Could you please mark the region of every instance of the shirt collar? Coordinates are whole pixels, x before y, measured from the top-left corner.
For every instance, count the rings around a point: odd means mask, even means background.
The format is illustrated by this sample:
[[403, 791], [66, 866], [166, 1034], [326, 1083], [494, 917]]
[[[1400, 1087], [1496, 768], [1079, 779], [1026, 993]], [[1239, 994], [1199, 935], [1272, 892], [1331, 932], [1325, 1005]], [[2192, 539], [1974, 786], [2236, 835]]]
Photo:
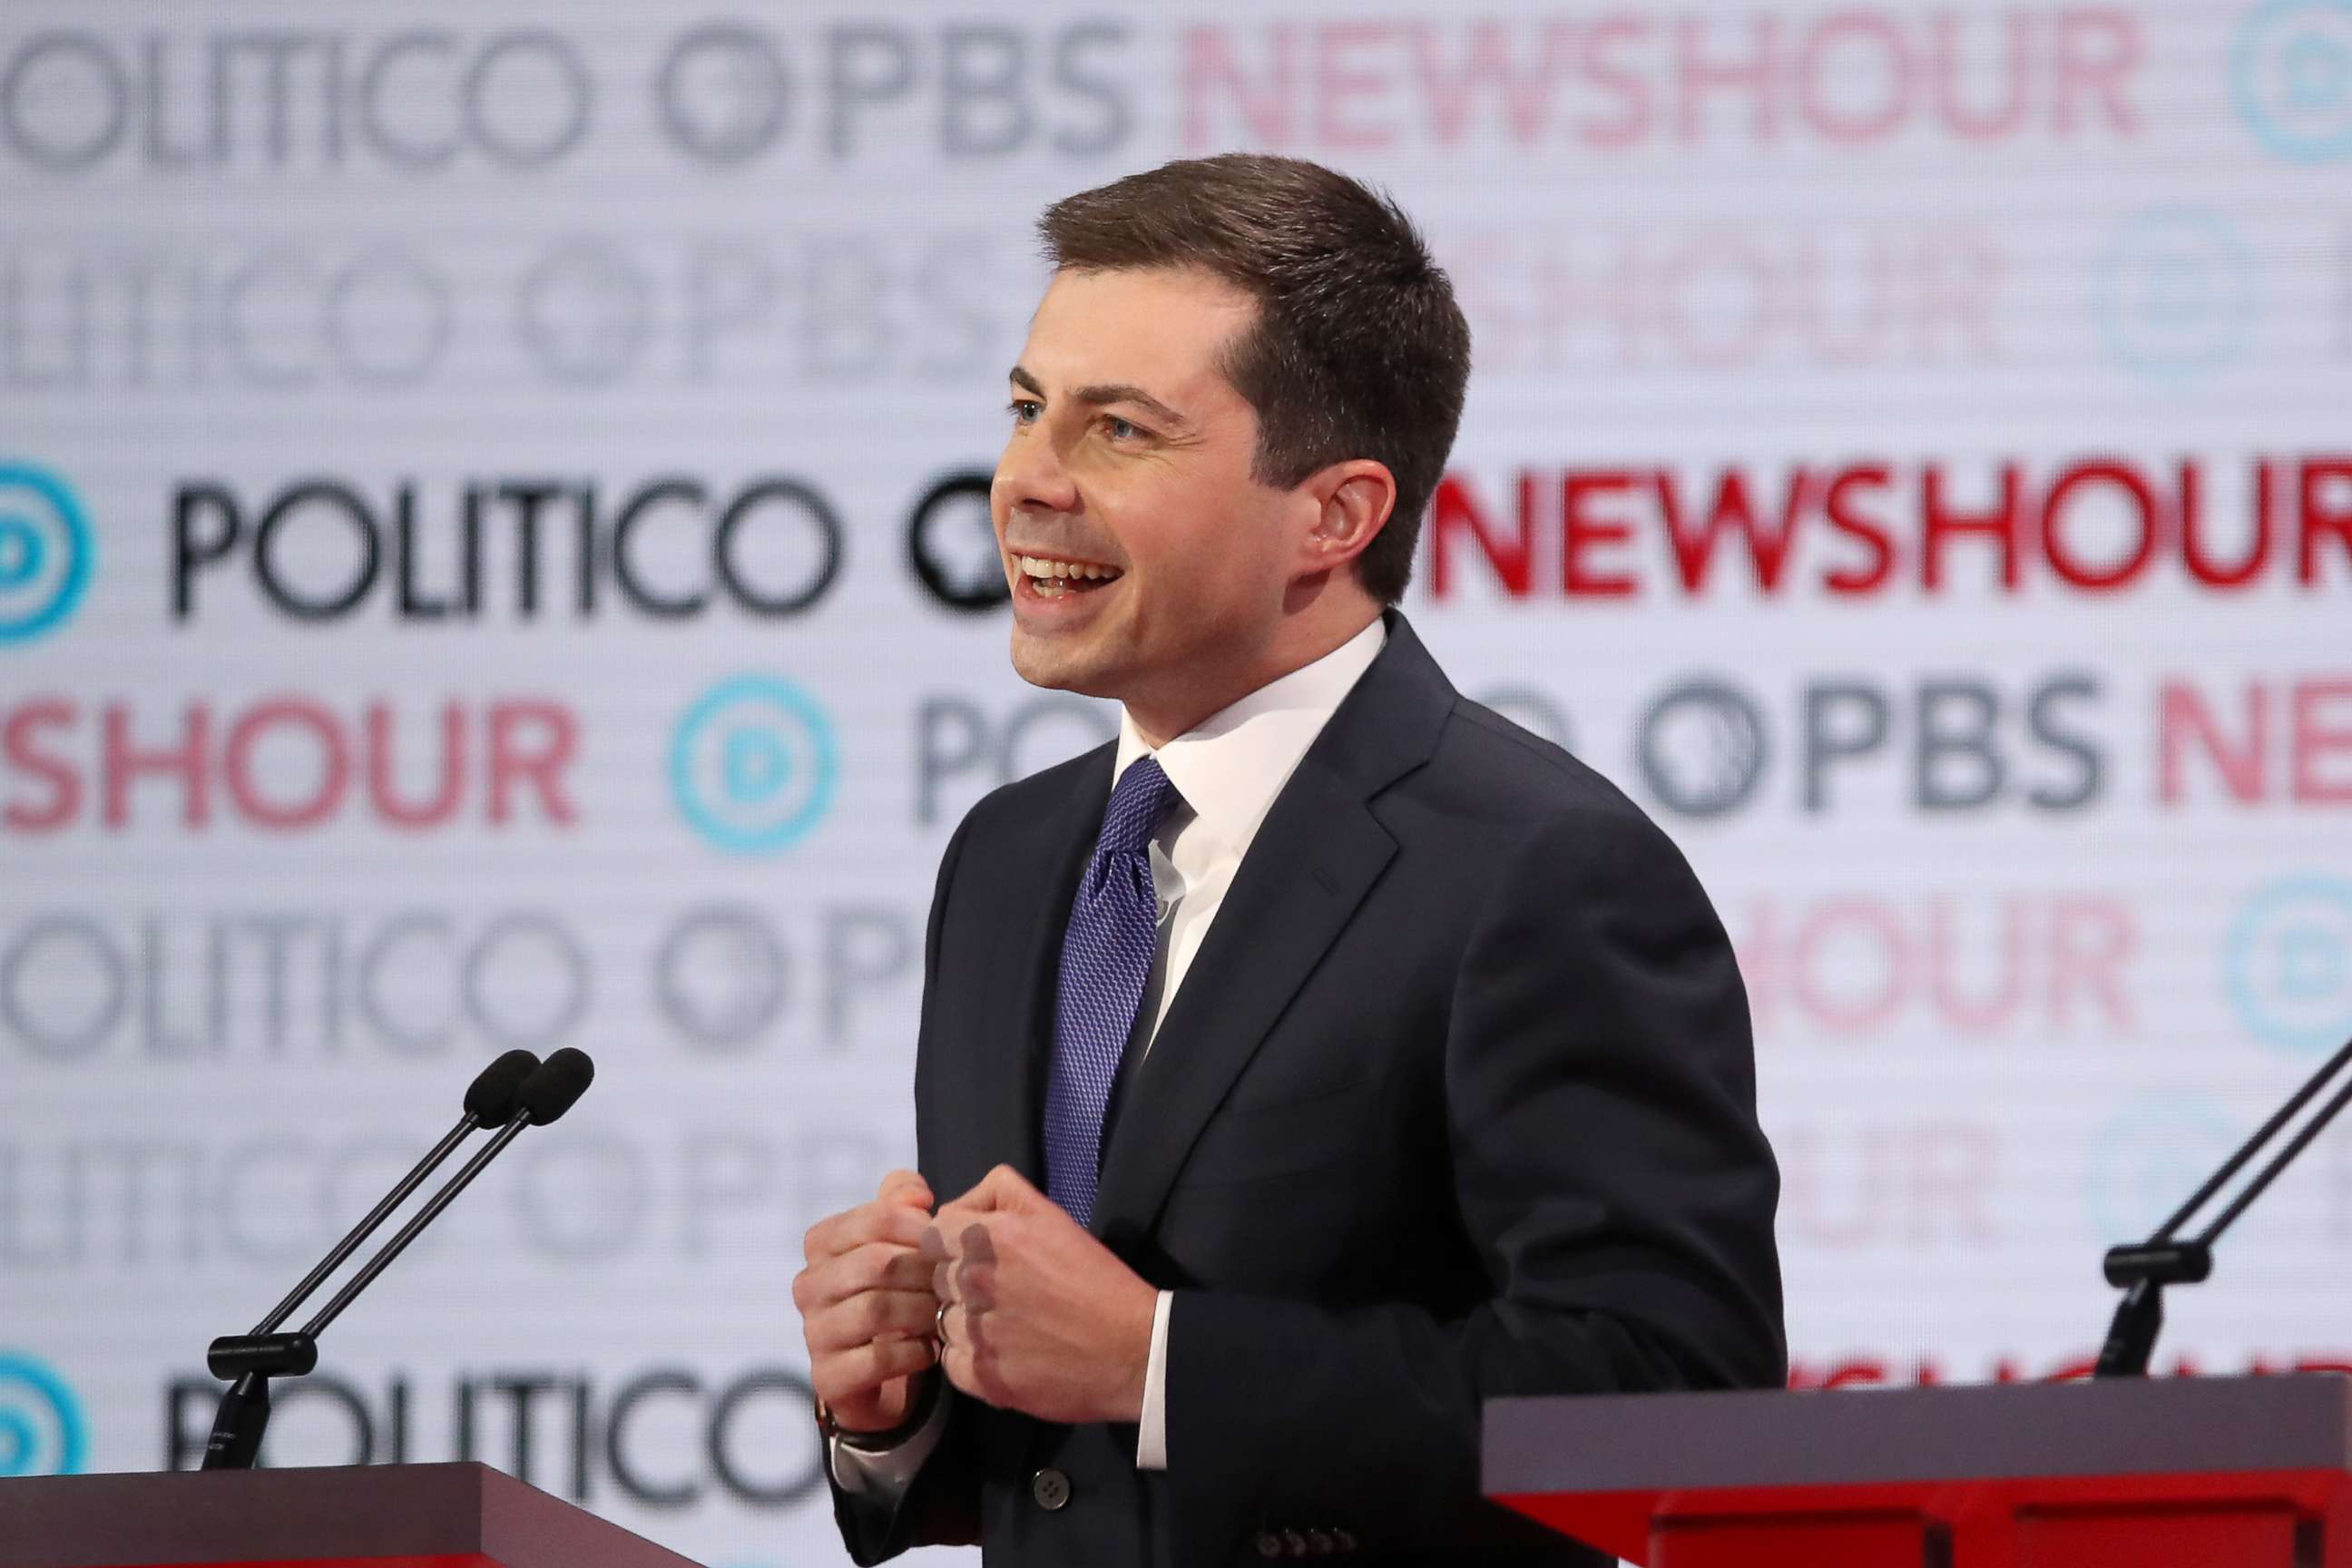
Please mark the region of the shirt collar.
[[1209, 837], [1230, 847], [1244, 848], [1281, 788], [1330, 717], [1373, 661], [1387, 639], [1384, 617], [1376, 619], [1333, 651], [1265, 685], [1150, 752], [1129, 717], [1122, 710], [1113, 782], [1138, 758], [1152, 753]]

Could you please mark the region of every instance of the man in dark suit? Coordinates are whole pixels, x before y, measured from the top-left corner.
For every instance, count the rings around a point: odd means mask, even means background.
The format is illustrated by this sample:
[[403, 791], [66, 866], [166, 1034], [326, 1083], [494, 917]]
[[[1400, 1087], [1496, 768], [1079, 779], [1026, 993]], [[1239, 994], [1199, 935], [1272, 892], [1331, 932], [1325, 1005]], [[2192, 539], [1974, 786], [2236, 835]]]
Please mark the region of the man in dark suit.
[[989, 1563], [1199, 1566], [1305, 1555], [1399, 1563], [1590, 1563], [1600, 1559], [1479, 1499], [1479, 1405], [1496, 1395], [1776, 1384], [1785, 1375], [1771, 1154], [1757, 1126], [1746, 1000], [1724, 931], [1681, 855], [1633, 805], [1571, 757], [1457, 694], [1393, 606], [1462, 410], [1469, 337], [1446, 280], [1396, 207], [1334, 172], [1290, 159], [1237, 156], [1174, 163], [1058, 203], [1041, 223], [1056, 269], [1018, 364], [992, 509], [1014, 591], [1013, 662], [1027, 679], [1121, 701], [1118, 742], [991, 795], [964, 819], [944, 854], [929, 926], [915, 1095], [921, 1173], [893, 1173], [875, 1201], [817, 1225], [797, 1284], [843, 1534], [861, 1563], [924, 1542], [982, 1542]]

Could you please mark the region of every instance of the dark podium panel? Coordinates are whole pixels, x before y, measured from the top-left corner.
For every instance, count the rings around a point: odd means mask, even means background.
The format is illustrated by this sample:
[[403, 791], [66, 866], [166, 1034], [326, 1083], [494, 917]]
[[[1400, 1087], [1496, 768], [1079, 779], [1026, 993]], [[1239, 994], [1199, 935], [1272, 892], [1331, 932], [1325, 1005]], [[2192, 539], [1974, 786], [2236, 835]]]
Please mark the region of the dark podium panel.
[[1495, 1400], [1485, 1408], [1483, 1487], [1487, 1496], [1594, 1546], [1658, 1568], [2352, 1568], [2352, 1379], [2330, 1374], [1789, 1393], [1780, 1391]]
[[0, 1481], [0, 1563], [8, 1568], [147, 1568], [203, 1563], [220, 1568], [325, 1568], [331, 1564], [364, 1564], [366, 1568], [697, 1568], [690, 1561], [478, 1462], [394, 1466], [26, 1478]]

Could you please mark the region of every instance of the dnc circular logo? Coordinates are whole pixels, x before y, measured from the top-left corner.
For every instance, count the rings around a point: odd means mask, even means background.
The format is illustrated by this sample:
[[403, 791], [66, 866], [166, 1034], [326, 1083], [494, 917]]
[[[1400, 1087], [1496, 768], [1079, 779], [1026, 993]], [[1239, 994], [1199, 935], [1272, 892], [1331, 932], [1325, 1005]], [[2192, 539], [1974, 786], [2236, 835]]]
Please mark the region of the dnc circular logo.
[[95, 541], [80, 504], [71, 489], [48, 470], [25, 463], [0, 462], [0, 645], [29, 641], [56, 629], [70, 616], [90, 581]]
[[2293, 1052], [2320, 1052], [2342, 1045], [2352, 1036], [2352, 881], [2335, 877], [2300, 876], [2278, 881], [2256, 893], [2242, 910], [2225, 942], [2225, 983], [2232, 1005], [2247, 1029], [2271, 1045]]
[[2110, 355], [2137, 372], [2158, 377], [2182, 376], [2215, 368], [2238, 355], [2250, 336], [2256, 312], [2254, 264], [2236, 233], [2209, 211], [2168, 207], [2137, 214], [2113, 233], [2098, 258], [2098, 309], [2100, 324]]
[[23, 1354], [0, 1351], [0, 1478], [34, 1475], [79, 1473], [85, 1463], [87, 1436], [79, 1405], [68, 1385], [45, 1363]]
[[761, 854], [782, 851], [820, 822], [834, 799], [839, 765], [832, 726], [822, 708], [800, 688], [777, 677], [744, 676], [723, 682], [698, 700], [679, 721], [673, 739], [669, 763], [673, 788], [681, 814], [703, 838], [732, 853]]
[[2240, 28], [2231, 58], [2231, 88], [2239, 112], [2252, 132], [2275, 154], [2298, 161], [2320, 161], [2352, 153], [2352, 0], [2273, 0], [2253, 12]]

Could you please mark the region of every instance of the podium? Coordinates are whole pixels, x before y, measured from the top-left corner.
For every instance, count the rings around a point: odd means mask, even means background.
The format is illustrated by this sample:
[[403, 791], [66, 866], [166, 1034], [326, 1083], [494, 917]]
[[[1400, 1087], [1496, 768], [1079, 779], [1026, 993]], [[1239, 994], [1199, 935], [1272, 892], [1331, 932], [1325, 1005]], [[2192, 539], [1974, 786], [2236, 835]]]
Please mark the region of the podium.
[[1487, 1496], [1569, 1535], [1648, 1568], [2352, 1568], [2352, 1378], [2315, 1374], [1810, 1392], [1769, 1391], [1492, 1400], [1484, 1412], [1483, 1489]]
[[24, 1478], [0, 1481], [0, 1563], [10, 1568], [145, 1568], [203, 1564], [216, 1568], [697, 1568], [691, 1561], [478, 1462], [391, 1466]]

